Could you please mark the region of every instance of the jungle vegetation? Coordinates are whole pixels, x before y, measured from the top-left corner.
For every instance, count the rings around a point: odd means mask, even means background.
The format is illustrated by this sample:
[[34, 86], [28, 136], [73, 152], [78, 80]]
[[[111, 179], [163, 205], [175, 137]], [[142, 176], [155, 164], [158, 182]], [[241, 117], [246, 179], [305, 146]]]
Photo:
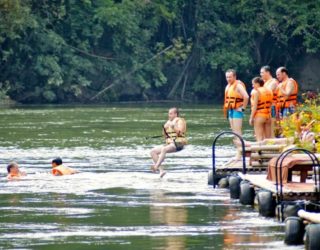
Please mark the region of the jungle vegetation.
[[292, 65], [304, 55], [318, 53], [320, 49], [320, 1], [314, 0], [307, 1], [297, 0], [288, 1], [280, 0], [150, 0], [0, 0], [0, 97], [9, 96], [12, 100], [22, 103], [98, 103], [116, 101], [188, 100], [194, 101], [217, 100], [222, 98], [225, 84], [224, 71], [229, 68], [235, 68], [240, 78], [250, 86], [250, 79], [258, 73], [260, 66], [268, 64], [273, 66]]

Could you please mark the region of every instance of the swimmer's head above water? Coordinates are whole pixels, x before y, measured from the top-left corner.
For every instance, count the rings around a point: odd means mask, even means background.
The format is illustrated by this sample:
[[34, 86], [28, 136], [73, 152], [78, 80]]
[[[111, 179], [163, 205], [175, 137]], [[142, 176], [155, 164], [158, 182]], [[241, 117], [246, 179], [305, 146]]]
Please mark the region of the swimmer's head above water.
[[8, 174], [7, 179], [10, 180], [18, 179], [22, 176], [24, 176], [27, 174], [24, 172], [20, 171], [19, 166], [16, 162], [12, 162], [7, 166], [7, 170]]
[[52, 160], [52, 167], [56, 167], [63, 164], [62, 159], [59, 157]]
[[19, 166], [16, 162], [12, 162], [7, 166], [7, 170], [8, 174], [14, 174], [14, 175], [19, 173]]

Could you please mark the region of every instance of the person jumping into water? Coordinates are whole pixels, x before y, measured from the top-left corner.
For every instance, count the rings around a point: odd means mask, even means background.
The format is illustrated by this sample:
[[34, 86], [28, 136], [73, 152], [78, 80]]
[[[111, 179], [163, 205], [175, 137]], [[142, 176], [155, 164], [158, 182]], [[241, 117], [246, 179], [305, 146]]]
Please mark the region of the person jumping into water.
[[179, 117], [179, 112], [178, 108], [174, 107], [169, 109], [168, 116], [168, 121], [164, 124], [163, 129], [163, 134], [166, 140], [166, 145], [156, 147], [151, 150], [151, 156], [154, 164], [151, 168], [152, 172], [160, 171], [160, 178], [162, 178], [166, 173], [161, 165], [165, 158], [167, 153], [171, 153], [181, 151], [187, 143], [186, 134], [186, 122], [183, 118]]

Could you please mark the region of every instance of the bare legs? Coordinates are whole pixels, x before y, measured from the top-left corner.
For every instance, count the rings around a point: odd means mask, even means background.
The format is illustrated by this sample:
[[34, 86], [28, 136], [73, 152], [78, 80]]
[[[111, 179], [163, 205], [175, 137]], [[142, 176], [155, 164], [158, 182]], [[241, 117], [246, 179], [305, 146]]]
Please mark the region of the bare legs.
[[275, 133], [276, 123], [276, 119], [275, 118], [271, 118], [271, 126], [270, 124], [271, 128], [270, 127], [271, 132], [270, 137], [267, 138], [275, 138]]
[[267, 118], [263, 117], [255, 117], [254, 120], [254, 130], [256, 138], [256, 139], [258, 142], [263, 141], [266, 137], [265, 132], [266, 128]]
[[[229, 121], [231, 129], [233, 132], [241, 136], [242, 136], [242, 123], [243, 119], [241, 118], [229, 118]], [[236, 137], [234, 139], [234, 143], [235, 145], [240, 144], [240, 140]], [[236, 160], [240, 160], [241, 155], [237, 152], [235, 157], [235, 161]], [[232, 162], [234, 159], [231, 159], [227, 164]]]
[[240, 118], [230, 118], [229, 120], [230, 126], [233, 132], [241, 136], [242, 136], [242, 119]]
[[152, 152], [150, 153], [154, 163], [154, 165], [152, 168], [153, 171], [157, 171], [159, 168], [160, 172], [160, 177], [163, 177], [165, 174], [166, 173], [161, 165], [165, 158], [167, 153], [171, 153], [176, 152], [176, 148], [174, 144], [173, 143], [163, 146], [156, 147], [150, 151]]
[[268, 118], [270, 119], [267, 119], [265, 124], [264, 126], [265, 134], [265, 138], [274, 138], [274, 119], [272, 118]]

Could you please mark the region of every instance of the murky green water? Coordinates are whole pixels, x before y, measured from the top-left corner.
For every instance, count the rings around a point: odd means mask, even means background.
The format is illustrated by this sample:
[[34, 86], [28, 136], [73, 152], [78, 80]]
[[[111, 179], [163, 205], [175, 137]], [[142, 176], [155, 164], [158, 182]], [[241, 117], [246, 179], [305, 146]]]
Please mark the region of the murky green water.
[[[133, 107], [119, 106], [110, 107], [33, 107], [0, 109], [0, 249], [162, 249], [285, 249], [283, 242], [283, 225], [274, 220], [259, 217], [256, 211], [249, 207], [245, 207], [229, 199], [229, 193], [224, 190], [214, 190], [207, 185], [207, 173], [211, 166], [211, 143], [215, 135], [229, 126], [222, 117], [220, 107], [215, 108], [204, 106], [183, 107], [183, 114], [188, 122], [190, 145], [183, 151], [170, 156], [165, 163], [168, 173], [162, 181], [156, 174], [149, 173], [150, 164], [149, 151], [153, 146], [162, 142], [158, 139], [146, 141], [145, 136], [161, 134], [161, 125], [166, 118], [167, 106], [157, 107], [137, 106]], [[68, 165], [82, 172], [72, 176], [54, 177], [49, 174], [51, 159], [60, 155]], [[12, 160], [16, 160], [29, 175], [21, 181], [8, 182], [5, 178], [6, 174], [5, 165]], [[219, 147], [220, 161], [226, 160], [228, 155], [233, 154], [233, 148], [227, 145], [230, 139], [224, 139], [225, 146]], [[249, 139], [252, 131], [246, 126], [245, 135]], [[287, 249], [302, 249], [301, 246]]]

